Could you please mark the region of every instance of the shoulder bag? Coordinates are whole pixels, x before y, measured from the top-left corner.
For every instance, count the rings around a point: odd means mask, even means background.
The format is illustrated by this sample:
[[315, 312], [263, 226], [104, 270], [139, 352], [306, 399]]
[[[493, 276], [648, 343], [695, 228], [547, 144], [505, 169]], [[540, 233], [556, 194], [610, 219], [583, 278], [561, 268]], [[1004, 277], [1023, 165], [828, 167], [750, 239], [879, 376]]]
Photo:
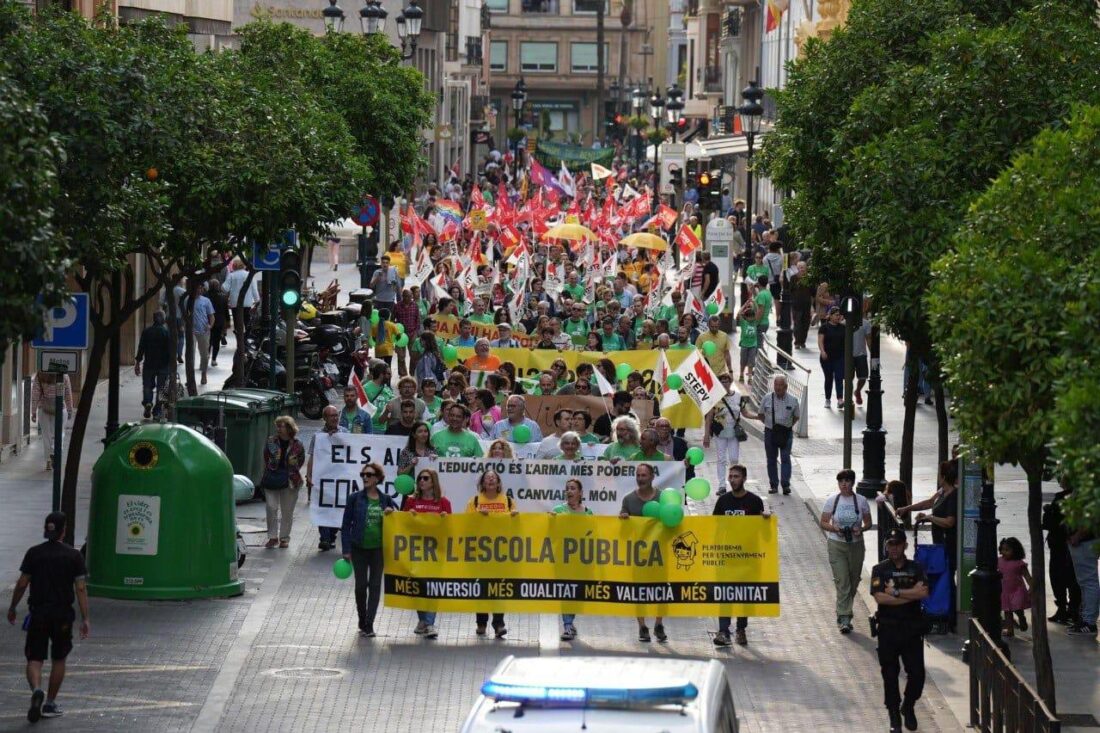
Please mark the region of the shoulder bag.
[[775, 408], [775, 395], [773, 391], [770, 395], [773, 415], [773, 424], [771, 428], [773, 441], [773, 445], [780, 447], [786, 447], [791, 439], [792, 429], [790, 426], [783, 425], [778, 422], [777, 415]]

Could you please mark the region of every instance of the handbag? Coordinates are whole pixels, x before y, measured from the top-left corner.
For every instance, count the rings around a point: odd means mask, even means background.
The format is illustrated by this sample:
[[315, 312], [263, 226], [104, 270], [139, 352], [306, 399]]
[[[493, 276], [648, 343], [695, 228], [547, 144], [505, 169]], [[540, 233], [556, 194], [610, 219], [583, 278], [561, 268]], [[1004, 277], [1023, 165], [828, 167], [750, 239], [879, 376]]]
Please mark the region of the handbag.
[[792, 428], [778, 423], [776, 419], [774, 393], [771, 394], [771, 400], [773, 411], [773, 425], [771, 429], [773, 441], [773, 445], [783, 447], [787, 445], [791, 438]]
[[277, 468], [275, 469], [265, 469], [264, 473], [261, 479], [260, 488], [267, 490], [278, 490], [287, 488], [289, 485], [289, 471], [285, 468]]
[[748, 435], [741, 423], [740, 414], [734, 416], [732, 409], [724, 399], [722, 401], [730, 415], [735, 418], [734, 429], [734, 436], [738, 442], [744, 442], [748, 440]]

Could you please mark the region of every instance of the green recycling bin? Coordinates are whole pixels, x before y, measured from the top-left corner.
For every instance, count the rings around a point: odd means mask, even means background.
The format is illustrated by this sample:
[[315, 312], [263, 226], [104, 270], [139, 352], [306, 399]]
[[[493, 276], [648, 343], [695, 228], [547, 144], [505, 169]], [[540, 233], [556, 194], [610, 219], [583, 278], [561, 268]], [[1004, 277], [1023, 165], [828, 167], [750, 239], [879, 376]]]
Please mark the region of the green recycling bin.
[[267, 437], [274, 433], [274, 419], [281, 415], [298, 416], [298, 397], [275, 391], [246, 388], [237, 388], [216, 392], [209, 392], [177, 401], [176, 421], [193, 428], [211, 438], [220, 412], [226, 429], [225, 452], [233, 466], [235, 473], [248, 477], [257, 486], [260, 482], [264, 471], [263, 450]]
[[93, 468], [87, 549], [89, 573], [87, 586], [91, 595], [134, 600], [160, 600], [234, 596], [243, 593], [243, 582], [238, 578], [232, 466], [219, 448], [198, 432], [181, 424], [128, 424], [116, 432]]

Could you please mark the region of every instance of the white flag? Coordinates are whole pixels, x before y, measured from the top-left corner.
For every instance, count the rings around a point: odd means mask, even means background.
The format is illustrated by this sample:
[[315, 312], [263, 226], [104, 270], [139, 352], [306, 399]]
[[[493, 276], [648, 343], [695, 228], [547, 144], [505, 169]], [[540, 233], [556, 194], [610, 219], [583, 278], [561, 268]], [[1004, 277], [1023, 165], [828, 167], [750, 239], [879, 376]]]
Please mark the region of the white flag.
[[718, 404], [727, 394], [726, 389], [722, 386], [714, 372], [698, 350], [694, 350], [682, 363], [675, 373], [681, 376], [683, 380], [683, 389], [695, 402], [704, 416]]
[[667, 380], [670, 373], [670, 368], [666, 356], [665, 351], [661, 349], [654, 374], [654, 379], [658, 386], [661, 392], [660, 403], [660, 408], [665, 409], [671, 407], [681, 402], [681, 398], [678, 390], [670, 389], [667, 385]]
[[558, 176], [558, 183], [567, 195], [571, 197], [575, 197], [576, 193], [574, 178], [565, 165], [564, 160], [561, 163], [561, 169]]
[[599, 369], [595, 369], [594, 371], [600, 393], [604, 396], [614, 396], [616, 389], [607, 380]]
[[594, 162], [590, 164], [592, 178], [597, 181], [612, 175], [612, 171], [609, 169]]

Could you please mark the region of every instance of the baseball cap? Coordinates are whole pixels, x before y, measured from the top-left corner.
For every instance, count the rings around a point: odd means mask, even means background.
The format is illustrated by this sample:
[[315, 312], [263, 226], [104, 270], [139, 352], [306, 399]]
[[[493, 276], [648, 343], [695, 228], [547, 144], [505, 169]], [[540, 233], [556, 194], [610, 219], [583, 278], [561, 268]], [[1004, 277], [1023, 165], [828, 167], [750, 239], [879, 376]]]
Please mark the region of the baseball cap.
[[888, 531], [885, 537], [885, 544], [904, 543], [907, 541], [905, 533], [902, 529], [896, 528]]
[[56, 512], [51, 512], [46, 518], [44, 526], [44, 537], [49, 540], [60, 540], [63, 536], [66, 523], [66, 515], [62, 512], [58, 511]]

